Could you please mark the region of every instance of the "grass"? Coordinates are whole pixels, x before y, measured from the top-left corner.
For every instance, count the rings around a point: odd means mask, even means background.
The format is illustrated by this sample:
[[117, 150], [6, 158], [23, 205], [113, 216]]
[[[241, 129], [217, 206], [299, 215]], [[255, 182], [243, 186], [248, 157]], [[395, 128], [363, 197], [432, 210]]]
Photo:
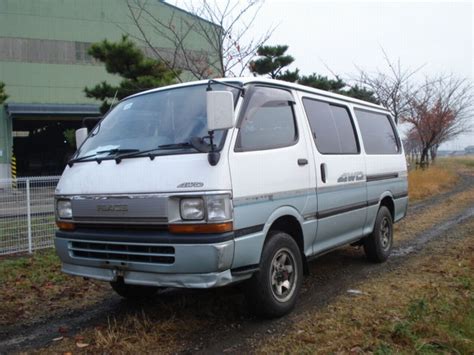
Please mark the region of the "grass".
[[424, 170], [422, 169], [413, 170], [409, 172], [408, 177], [409, 197], [411, 201], [415, 201], [427, 198], [437, 194], [454, 186], [458, 179], [457, 174], [452, 170], [440, 165], [432, 166]]
[[[91, 353], [152, 353], [163, 354], [185, 352], [189, 352], [191, 347], [196, 350], [195, 346], [205, 338], [213, 335], [234, 320], [235, 304], [233, 295], [229, 298], [219, 297], [211, 291], [198, 291], [194, 297], [180, 293], [166, 296], [162, 295], [155, 297], [148, 302], [136, 303], [123, 301], [127, 308], [125, 312], [117, 312], [111, 317], [92, 327], [84, 329], [79, 335], [80, 339], [87, 344], [87, 351]], [[77, 337], [64, 337], [61, 341], [54, 343], [43, 350], [47, 353], [65, 353], [77, 349]]]
[[[474, 218], [468, 223], [456, 229], [442, 242], [435, 243], [429, 247], [419, 256], [395, 271], [354, 286], [364, 293], [357, 296], [341, 295], [330, 305], [321, 311], [314, 310], [301, 315], [293, 321], [293, 326], [283, 334], [266, 339], [258, 351], [264, 353], [371, 353], [380, 354], [413, 353], [426, 354], [439, 353], [472, 354], [474, 350], [474, 263], [472, 257], [474, 253]], [[465, 238], [461, 241], [454, 238]]]
[[52, 315], [53, 313], [82, 307], [97, 301], [103, 297], [105, 285], [96, 282], [86, 281], [80, 278], [71, 277], [61, 272], [60, 261], [53, 249], [36, 252], [34, 255], [12, 257], [0, 259], [0, 300], [0, 327]]
[[58, 257], [55, 255], [54, 250], [47, 250], [49, 251], [39, 252], [31, 256], [24, 256], [7, 259], [5, 258], [0, 264], [0, 282], [3, 284], [12, 282], [16, 282], [21, 287], [22, 283], [18, 281], [26, 277], [30, 283], [42, 284], [49, 281], [54, 282], [61, 282], [67, 278], [63, 273], [59, 273], [60, 265]]
[[[0, 252], [14, 252], [18, 250], [24, 251], [28, 246], [28, 230], [26, 217], [20, 217], [14, 216], [0, 219]], [[31, 219], [31, 227], [33, 247], [37, 246], [39, 247], [43, 246], [46, 241], [52, 237], [56, 228], [55, 223], [55, 218], [53, 214], [49, 215], [41, 216], [33, 216]]]
[[458, 168], [464, 168], [472, 170], [474, 167], [474, 155], [470, 155], [468, 156], [457, 157], [449, 158], [440, 158], [438, 161], [442, 163], [444, 165], [449, 167]]
[[[402, 344], [406, 347], [414, 349], [421, 354], [425, 353], [429, 354], [436, 353], [469, 353], [474, 351], [474, 309], [472, 300], [467, 297], [450, 297], [450, 295], [442, 294], [441, 296], [431, 301], [421, 297], [410, 302], [406, 308], [405, 314], [402, 320], [396, 322], [389, 330], [391, 333], [391, 338], [394, 343], [393, 347], [398, 346], [394, 344]], [[462, 291], [463, 289], [467, 292], [472, 292], [472, 287], [466, 288], [463, 284], [458, 282], [456, 287]]]

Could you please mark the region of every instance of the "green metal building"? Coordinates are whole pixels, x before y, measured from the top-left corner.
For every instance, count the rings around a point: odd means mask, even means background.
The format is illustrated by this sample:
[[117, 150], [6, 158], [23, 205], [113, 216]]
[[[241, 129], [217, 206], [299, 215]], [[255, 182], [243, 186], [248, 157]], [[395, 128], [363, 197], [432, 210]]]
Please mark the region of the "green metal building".
[[[125, 33], [139, 36], [138, 30], [130, 17], [127, 0], [0, 0], [0, 82], [4, 82], [8, 99], [0, 108], [0, 179], [10, 178], [12, 156], [16, 156], [18, 176], [49, 175], [61, 173], [67, 159], [74, 150], [66, 141], [63, 132], [67, 129], [81, 127], [83, 117], [100, 115], [98, 102], [85, 97], [84, 88], [93, 86], [103, 80], [114, 84], [120, 81], [118, 77], [108, 74], [103, 66], [88, 55], [87, 51], [91, 44], [106, 39], [116, 42]], [[162, 1], [149, 0], [147, 7], [154, 16], [164, 21], [185, 20], [189, 16], [195, 21], [205, 21]], [[191, 51], [205, 51], [211, 57], [218, 55], [197, 35], [190, 35], [186, 47]], [[174, 45], [149, 28], [156, 50], [169, 53]]]

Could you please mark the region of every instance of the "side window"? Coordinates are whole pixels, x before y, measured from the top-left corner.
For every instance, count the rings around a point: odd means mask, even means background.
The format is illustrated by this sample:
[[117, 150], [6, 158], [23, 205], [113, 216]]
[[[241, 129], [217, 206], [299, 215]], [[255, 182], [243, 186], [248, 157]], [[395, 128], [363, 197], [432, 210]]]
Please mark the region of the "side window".
[[333, 105], [326, 102], [305, 98], [303, 100], [304, 108], [310, 124], [312, 132], [318, 151], [323, 154], [355, 154], [359, 153], [359, 149], [352, 120], [347, 109], [343, 106]]
[[250, 99], [246, 108], [240, 125], [240, 129], [236, 145], [236, 150], [260, 150], [269, 149], [287, 146], [294, 144], [297, 139], [297, 132], [294, 113], [292, 105], [294, 103], [292, 95], [286, 90], [264, 87], [256, 87], [252, 92]]
[[364, 147], [367, 154], [396, 154], [400, 152], [399, 142], [393, 126], [388, 116], [383, 114], [357, 109], [355, 111], [364, 144]]

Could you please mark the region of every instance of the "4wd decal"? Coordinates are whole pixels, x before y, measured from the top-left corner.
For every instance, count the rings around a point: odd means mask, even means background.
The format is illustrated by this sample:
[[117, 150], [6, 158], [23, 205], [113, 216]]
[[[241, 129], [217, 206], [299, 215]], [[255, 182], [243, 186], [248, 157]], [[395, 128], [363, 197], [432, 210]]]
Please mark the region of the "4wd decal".
[[357, 172], [352, 172], [344, 173], [339, 177], [337, 181], [338, 183], [347, 182], [360, 181], [364, 180], [364, 176], [363, 172], [359, 171]]

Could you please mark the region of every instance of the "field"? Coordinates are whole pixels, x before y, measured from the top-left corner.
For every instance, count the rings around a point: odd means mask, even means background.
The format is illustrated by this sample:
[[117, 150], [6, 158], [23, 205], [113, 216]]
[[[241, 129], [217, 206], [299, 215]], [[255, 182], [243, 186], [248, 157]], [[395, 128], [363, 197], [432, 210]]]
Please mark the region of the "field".
[[[443, 236], [442, 241], [429, 246], [417, 257], [399, 269], [368, 281], [354, 285], [353, 289], [361, 293], [339, 296], [326, 310], [307, 313], [296, 320], [294, 326], [284, 334], [270, 338], [259, 350], [265, 353], [298, 352], [339, 353], [366, 353], [385, 354], [409, 352], [415, 352], [423, 354], [440, 353], [471, 354], [474, 350], [474, 305], [473, 301], [474, 281], [474, 265], [472, 257], [474, 253], [474, 221], [471, 217], [470, 222], [456, 228], [452, 234]], [[465, 243], [460, 242], [467, 237]]]
[[[0, 351], [28, 351], [34, 349], [41, 353], [75, 352], [126, 353], [132, 352], [159, 353], [193, 352], [270, 353], [373, 353], [380, 354], [403, 353], [474, 353], [474, 315], [473, 298], [474, 276], [474, 159], [440, 159], [437, 165], [426, 170], [411, 170], [409, 177], [410, 210], [407, 218], [397, 225], [394, 254], [385, 265], [367, 264], [360, 248], [347, 247], [319, 258], [310, 265], [310, 275], [305, 279], [300, 301], [292, 314], [277, 320], [263, 321], [249, 315], [239, 286], [214, 290], [200, 291], [166, 290], [155, 298], [142, 304], [135, 304], [123, 301], [110, 290], [107, 284], [67, 276], [61, 273], [58, 259], [51, 250], [36, 253], [32, 256], [20, 256], [0, 259]], [[27, 340], [18, 339], [17, 333], [36, 334]]]

